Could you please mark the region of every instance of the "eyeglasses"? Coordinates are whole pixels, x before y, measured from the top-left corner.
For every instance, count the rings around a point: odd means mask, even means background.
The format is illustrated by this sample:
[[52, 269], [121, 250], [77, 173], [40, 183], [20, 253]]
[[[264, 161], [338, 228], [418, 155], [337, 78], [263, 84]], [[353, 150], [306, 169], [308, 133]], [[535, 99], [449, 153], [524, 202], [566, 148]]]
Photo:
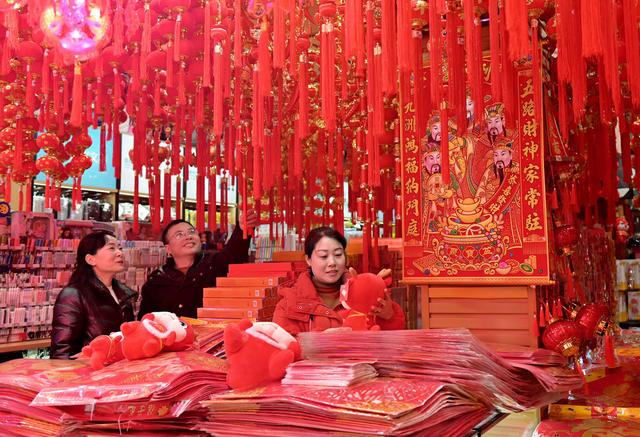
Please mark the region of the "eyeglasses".
[[179, 231], [174, 234], [171, 238], [175, 238], [177, 240], [181, 240], [188, 236], [192, 236], [197, 234], [197, 230], [193, 228], [183, 231]]

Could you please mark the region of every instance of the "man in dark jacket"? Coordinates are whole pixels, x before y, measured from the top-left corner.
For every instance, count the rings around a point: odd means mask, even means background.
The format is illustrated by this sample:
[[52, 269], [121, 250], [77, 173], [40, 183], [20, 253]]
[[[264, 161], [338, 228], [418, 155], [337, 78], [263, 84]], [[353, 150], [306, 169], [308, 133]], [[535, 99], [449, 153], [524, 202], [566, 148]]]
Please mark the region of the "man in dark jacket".
[[[197, 309], [203, 305], [203, 288], [216, 286], [216, 278], [227, 274], [229, 264], [247, 263], [250, 239], [243, 239], [243, 232], [240, 226], [236, 225], [235, 230], [223, 250], [215, 253], [203, 253], [199, 236], [195, 228], [189, 223], [183, 220], [173, 220], [163, 231], [162, 238], [169, 258], [163, 266], [151, 273], [143, 287], [139, 318], [150, 312], [168, 311], [180, 316], [197, 318]], [[254, 210], [247, 214], [246, 222], [249, 230], [258, 225], [258, 215]]]

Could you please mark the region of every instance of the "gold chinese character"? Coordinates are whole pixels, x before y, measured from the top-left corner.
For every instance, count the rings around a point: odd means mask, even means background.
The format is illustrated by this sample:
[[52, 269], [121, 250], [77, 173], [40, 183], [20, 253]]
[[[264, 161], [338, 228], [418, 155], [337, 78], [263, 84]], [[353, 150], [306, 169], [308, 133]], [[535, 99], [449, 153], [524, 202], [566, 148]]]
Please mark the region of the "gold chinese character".
[[413, 107], [413, 102], [409, 102], [405, 105], [404, 106], [404, 113], [408, 113], [415, 112], [414, 105]]
[[538, 130], [538, 128], [537, 123], [535, 119], [532, 119], [527, 121], [523, 127], [523, 135], [526, 136], [537, 136]]
[[523, 148], [523, 152], [525, 156], [531, 155], [530, 156], [530, 158], [533, 159], [535, 154], [537, 153], [539, 149], [539, 145], [533, 141], [528, 141], [526, 142], [525, 143], [525, 147]]
[[413, 117], [405, 118], [404, 122], [405, 121], [404, 127], [405, 131], [414, 131], [415, 129], [415, 116], [411, 116]]
[[513, 185], [517, 183], [518, 179], [516, 175], [515, 174], [511, 174], [509, 177], [508, 182], [509, 184]]
[[533, 208], [538, 204], [540, 195], [542, 194], [536, 189], [532, 188], [531, 187], [527, 193], [526, 192], [525, 199], [530, 207], [531, 208]]
[[497, 201], [499, 205], [503, 205], [506, 201], [506, 196], [503, 194], [501, 194], [497, 199]]
[[511, 192], [512, 188], [512, 185], [508, 185], [504, 190], [503, 192], [505, 196], [509, 196]]
[[527, 81], [524, 89], [520, 96], [522, 98], [523, 98], [527, 96], [532, 95], [534, 90], [533, 87], [532, 79], [530, 77]]
[[529, 164], [524, 168], [525, 176], [525, 180], [529, 183], [534, 183], [537, 179], [541, 179], [540, 178], [538, 174], [538, 170], [541, 168], [537, 165], [531, 164]]
[[410, 159], [409, 157], [405, 165], [405, 171], [410, 174], [414, 174], [418, 172], [418, 167], [417, 162], [415, 157], [411, 157]]
[[534, 116], [535, 113], [534, 108], [534, 104], [533, 100], [529, 100], [525, 102], [524, 102], [522, 106], [522, 115], [523, 117], [528, 116]]
[[418, 192], [418, 184], [415, 179], [416, 178], [412, 177], [407, 180], [407, 181], [405, 185], [405, 192], [408, 194], [417, 194]]
[[415, 139], [412, 138], [412, 139], [406, 141], [405, 144], [405, 151], [408, 152], [412, 153], [416, 153], [418, 152], [418, 148]]
[[489, 209], [492, 214], [496, 214], [498, 211], [500, 207], [498, 204], [494, 203], [492, 203], [489, 208]]
[[418, 223], [416, 219], [411, 219], [408, 225], [407, 234], [407, 235], [412, 236], [417, 236], [419, 235], [418, 230]]
[[406, 207], [406, 214], [410, 214], [411, 213], [416, 216], [420, 215], [419, 214], [419, 210], [418, 199], [413, 199], [409, 201], [408, 200]]
[[536, 212], [533, 213], [528, 215], [526, 219], [525, 226], [526, 230], [529, 231], [539, 230], [543, 229], [540, 223], [540, 218]]

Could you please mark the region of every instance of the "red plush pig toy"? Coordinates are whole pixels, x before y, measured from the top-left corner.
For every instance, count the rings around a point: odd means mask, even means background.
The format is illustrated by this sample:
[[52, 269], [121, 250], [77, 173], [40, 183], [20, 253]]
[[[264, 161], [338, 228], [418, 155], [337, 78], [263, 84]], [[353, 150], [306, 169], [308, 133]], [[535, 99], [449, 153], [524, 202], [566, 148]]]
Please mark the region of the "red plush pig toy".
[[271, 322], [252, 322], [244, 318], [239, 323], [226, 326], [224, 334], [224, 345], [229, 365], [227, 376], [227, 384], [234, 389], [246, 389], [282, 379], [285, 375], [287, 366], [300, 358], [300, 346], [296, 339], [278, 325]]

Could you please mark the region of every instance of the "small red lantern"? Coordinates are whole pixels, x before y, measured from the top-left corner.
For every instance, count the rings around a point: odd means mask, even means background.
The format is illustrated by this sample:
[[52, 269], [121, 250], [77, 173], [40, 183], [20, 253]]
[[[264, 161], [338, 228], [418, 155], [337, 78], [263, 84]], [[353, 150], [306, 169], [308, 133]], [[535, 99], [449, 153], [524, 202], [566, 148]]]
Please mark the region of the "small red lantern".
[[82, 155], [88, 147], [89, 148], [92, 144], [92, 138], [85, 132], [74, 135], [72, 139], [67, 143], [66, 148], [67, 153], [72, 156]]
[[51, 152], [50, 151], [59, 149], [61, 146], [60, 140], [57, 135], [51, 132], [46, 132], [37, 137], [36, 141], [40, 147], [47, 153]]
[[54, 176], [58, 174], [65, 169], [64, 167], [58, 159], [50, 155], [46, 155], [39, 158], [36, 162], [36, 166], [39, 171], [41, 171], [50, 177], [54, 178]]
[[81, 177], [84, 172], [92, 166], [93, 162], [89, 156], [85, 155], [80, 155], [78, 156], [74, 156], [71, 160], [65, 167], [67, 173], [69, 177], [77, 178]]
[[0, 153], [0, 174], [6, 174], [9, 169], [13, 167], [14, 157], [14, 152], [9, 149]]
[[607, 306], [600, 304], [587, 304], [580, 309], [576, 317], [576, 322], [584, 328], [584, 336], [586, 340], [594, 339], [596, 335], [603, 335], [609, 326], [609, 312]]
[[572, 248], [579, 240], [579, 233], [577, 229], [573, 226], [569, 225], [563, 225], [556, 228], [555, 232], [555, 236], [557, 247], [561, 250], [563, 255], [568, 255], [573, 252]]
[[552, 350], [561, 354], [566, 357], [576, 356], [582, 346], [584, 338], [584, 329], [581, 325], [574, 321], [566, 320], [557, 320], [546, 327], [543, 334], [542, 339], [545, 348]]

